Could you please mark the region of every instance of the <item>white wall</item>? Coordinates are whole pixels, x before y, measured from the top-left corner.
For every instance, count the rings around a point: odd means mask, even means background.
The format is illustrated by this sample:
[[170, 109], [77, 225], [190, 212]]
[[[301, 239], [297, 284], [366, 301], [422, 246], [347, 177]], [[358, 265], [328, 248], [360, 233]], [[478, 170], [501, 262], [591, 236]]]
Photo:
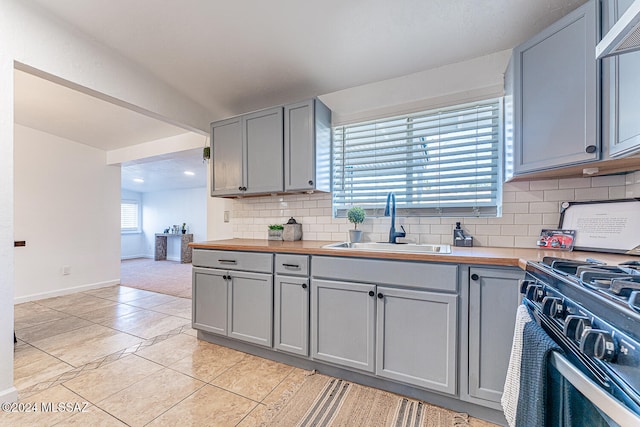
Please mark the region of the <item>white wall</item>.
[[0, 37], [0, 95], [0, 149], [0, 402], [9, 402], [17, 400], [17, 391], [13, 386], [13, 340], [14, 310], [13, 306], [14, 290], [14, 268], [13, 227], [14, 215], [13, 208], [14, 180], [13, 173], [14, 169], [13, 154], [13, 63], [11, 58], [7, 56], [3, 37]]
[[[143, 226], [146, 256], [153, 259], [155, 244], [155, 233], [162, 233], [164, 229], [168, 228], [175, 224], [181, 226], [184, 221], [189, 228], [189, 232], [194, 234], [194, 241], [201, 241], [206, 240], [207, 230], [207, 192], [205, 187], [200, 188], [142, 193], [143, 205]], [[180, 261], [180, 239], [174, 238], [168, 238], [167, 260]]]
[[[85, 289], [119, 283], [120, 271], [120, 167], [106, 165], [106, 152], [33, 129], [16, 124], [14, 137], [15, 191], [14, 204], [15, 220], [14, 231], [16, 240], [26, 240], [28, 246], [15, 249], [15, 301], [19, 302], [59, 295]], [[70, 274], [62, 275], [62, 266], [70, 266]]]
[[[138, 232], [121, 233], [121, 259], [127, 259], [145, 257], [145, 245], [144, 234], [142, 229]], [[140, 221], [142, 224], [142, 193], [134, 191], [123, 190], [121, 192], [121, 200], [137, 201], [140, 208], [139, 214], [140, 216]]]

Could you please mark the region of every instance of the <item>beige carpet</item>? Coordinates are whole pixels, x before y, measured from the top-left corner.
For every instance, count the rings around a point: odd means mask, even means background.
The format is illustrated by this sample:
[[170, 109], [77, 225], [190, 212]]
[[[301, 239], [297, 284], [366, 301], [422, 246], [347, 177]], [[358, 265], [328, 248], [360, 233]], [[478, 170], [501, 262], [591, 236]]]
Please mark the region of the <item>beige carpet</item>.
[[173, 261], [154, 261], [153, 259], [137, 258], [138, 259], [122, 260], [121, 265], [121, 285], [139, 289], [147, 290], [179, 297], [188, 298], [192, 298], [192, 280], [191, 273], [192, 265], [189, 263], [184, 264]]
[[389, 426], [396, 427], [438, 427], [469, 426], [469, 416], [465, 413], [458, 413], [426, 403], [387, 392], [319, 374], [314, 374], [306, 377], [302, 385], [283, 401], [273, 404], [266, 413], [267, 417], [261, 425], [266, 426], [306, 426], [383, 427]]

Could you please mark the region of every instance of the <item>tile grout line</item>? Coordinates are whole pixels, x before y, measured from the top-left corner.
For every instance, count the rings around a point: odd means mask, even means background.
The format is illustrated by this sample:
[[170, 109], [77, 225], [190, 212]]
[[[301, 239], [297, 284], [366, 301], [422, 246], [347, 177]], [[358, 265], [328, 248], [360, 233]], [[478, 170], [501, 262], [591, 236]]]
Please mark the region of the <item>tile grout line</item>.
[[[23, 390], [19, 391], [19, 395], [21, 399], [28, 397], [34, 394], [45, 390], [75, 378], [85, 371], [93, 370], [149, 347], [181, 333], [186, 330], [191, 330], [190, 326], [182, 326], [166, 333], [143, 341], [140, 343], [102, 357], [60, 374], [49, 379], [33, 385]], [[25, 344], [37, 348], [28, 343]]]

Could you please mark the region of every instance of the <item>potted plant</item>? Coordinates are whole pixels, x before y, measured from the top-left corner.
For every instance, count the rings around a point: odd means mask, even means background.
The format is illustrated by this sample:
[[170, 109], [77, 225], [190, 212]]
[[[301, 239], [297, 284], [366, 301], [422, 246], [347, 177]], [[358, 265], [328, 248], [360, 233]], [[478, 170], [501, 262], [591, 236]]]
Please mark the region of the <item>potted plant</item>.
[[207, 146], [203, 148], [203, 161], [206, 161], [210, 159], [210, 148], [211, 147]]
[[187, 230], [186, 223], [183, 223], [182, 226], [182, 234], [186, 234]]
[[355, 206], [348, 210], [347, 214], [347, 218], [350, 222], [354, 224], [354, 230], [349, 230], [350, 242], [355, 243], [360, 242], [362, 235], [362, 230], [357, 230], [357, 225], [364, 222], [366, 215], [364, 209], [358, 206]]
[[284, 227], [282, 224], [273, 224], [268, 226], [268, 240], [282, 240], [282, 235]]

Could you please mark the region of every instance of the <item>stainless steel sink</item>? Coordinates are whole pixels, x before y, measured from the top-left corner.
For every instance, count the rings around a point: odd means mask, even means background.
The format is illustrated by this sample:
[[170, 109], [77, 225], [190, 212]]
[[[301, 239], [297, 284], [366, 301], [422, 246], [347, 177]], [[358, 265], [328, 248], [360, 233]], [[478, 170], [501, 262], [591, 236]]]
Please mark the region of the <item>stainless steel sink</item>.
[[438, 245], [424, 244], [401, 243], [397, 244], [381, 242], [372, 242], [358, 243], [342, 242], [323, 246], [322, 248], [335, 249], [371, 251], [388, 252], [414, 253], [451, 254], [451, 246], [447, 244]]

